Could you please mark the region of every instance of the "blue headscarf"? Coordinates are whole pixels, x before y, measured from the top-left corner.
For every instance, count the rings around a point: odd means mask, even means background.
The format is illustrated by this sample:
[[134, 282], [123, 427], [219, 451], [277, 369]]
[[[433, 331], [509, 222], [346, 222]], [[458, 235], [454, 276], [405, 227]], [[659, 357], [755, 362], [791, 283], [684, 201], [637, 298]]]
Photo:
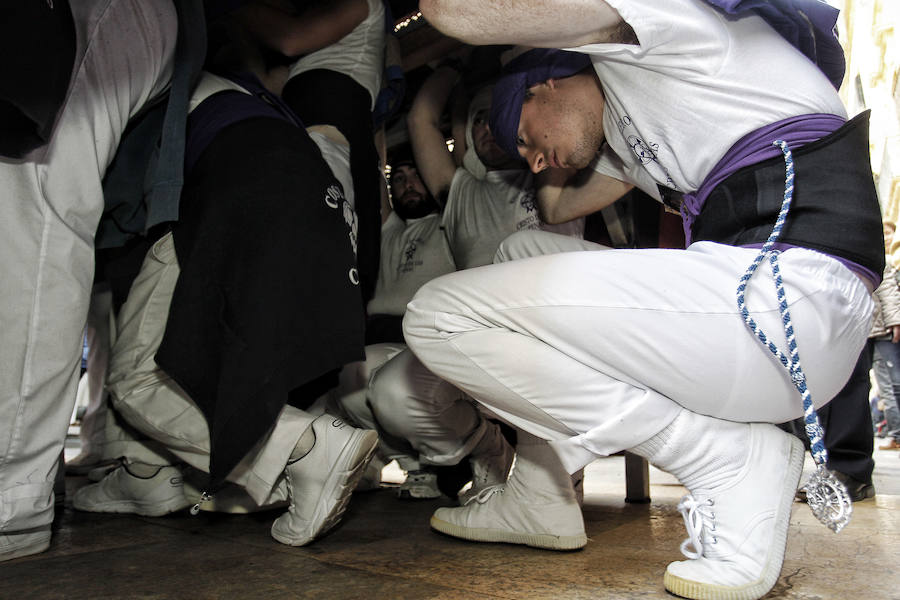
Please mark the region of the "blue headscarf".
[[591, 65], [590, 56], [580, 53], [555, 49], [533, 49], [518, 56], [505, 66], [494, 88], [490, 118], [491, 132], [500, 147], [510, 156], [519, 157], [516, 141], [521, 112], [526, 90], [532, 86], [552, 78], [564, 78], [575, 74]]

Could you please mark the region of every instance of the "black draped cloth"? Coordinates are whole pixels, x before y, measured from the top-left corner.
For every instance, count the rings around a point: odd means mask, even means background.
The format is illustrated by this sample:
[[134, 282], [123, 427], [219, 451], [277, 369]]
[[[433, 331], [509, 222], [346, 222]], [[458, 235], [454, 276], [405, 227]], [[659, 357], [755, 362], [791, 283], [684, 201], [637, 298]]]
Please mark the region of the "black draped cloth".
[[[269, 433], [290, 392], [350, 362], [364, 358], [364, 323], [347, 218], [341, 187], [305, 130], [281, 118], [251, 117], [225, 126], [204, 149], [186, 177], [174, 240], [181, 271], [172, 302], [164, 338], [157, 354], [157, 363], [180, 384], [206, 415], [210, 431], [210, 489], [215, 490], [240, 460]], [[244, 95], [245, 100], [263, 102], [258, 97]], [[240, 92], [222, 92], [221, 97]]]

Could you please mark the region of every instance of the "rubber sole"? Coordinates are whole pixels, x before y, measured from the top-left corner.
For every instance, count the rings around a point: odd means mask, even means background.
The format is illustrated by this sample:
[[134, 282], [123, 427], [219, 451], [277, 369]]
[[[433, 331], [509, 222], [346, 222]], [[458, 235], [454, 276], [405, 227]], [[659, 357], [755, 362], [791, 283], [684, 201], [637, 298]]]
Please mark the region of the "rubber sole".
[[472, 541], [516, 544], [545, 549], [561, 551], [577, 550], [583, 548], [587, 542], [586, 534], [581, 534], [574, 536], [558, 536], [549, 534], [524, 533], [505, 530], [482, 528], [474, 528], [457, 525], [432, 516], [430, 522], [432, 528], [442, 533], [455, 537]]
[[86, 512], [122, 514], [135, 514], [148, 517], [160, 517], [187, 508], [192, 504], [183, 496], [175, 497], [161, 502], [147, 503], [131, 500], [121, 500], [87, 504], [80, 502], [77, 495], [73, 502], [73, 507], [78, 510]]
[[805, 451], [803, 444], [798, 438], [790, 436], [790, 466], [787, 470], [782, 483], [783, 489], [776, 515], [775, 534], [762, 574], [758, 580], [739, 587], [717, 585], [684, 579], [671, 573], [667, 568], [664, 578], [665, 589], [673, 594], [693, 600], [757, 600], [769, 592], [774, 586], [780, 575], [785, 553], [789, 522], [796, 489], [802, 472]]

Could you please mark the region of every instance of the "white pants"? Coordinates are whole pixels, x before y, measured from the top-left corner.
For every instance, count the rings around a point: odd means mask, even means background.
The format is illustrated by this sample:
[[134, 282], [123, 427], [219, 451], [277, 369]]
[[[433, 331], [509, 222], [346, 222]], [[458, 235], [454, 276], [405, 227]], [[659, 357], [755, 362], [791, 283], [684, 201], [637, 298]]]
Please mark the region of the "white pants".
[[177, 24], [173, 3], [120, 0], [79, 0], [71, 3], [76, 33], [76, 53], [68, 93], [49, 143], [21, 160], [0, 159], [0, 354], [0, 531], [8, 532], [46, 525], [53, 519], [52, 486], [75, 398], [82, 338], [93, 275], [93, 238], [103, 207], [101, 180], [129, 119], [151, 98], [163, 90], [171, 74]]
[[369, 385], [369, 401], [380, 426], [389, 436], [406, 441], [417, 454], [421, 463], [436, 465], [456, 465], [469, 454], [487, 431], [488, 425], [471, 398], [461, 390], [428, 369], [408, 348], [395, 356], [375, 372]]
[[[470, 396], [432, 372], [410, 350], [398, 354], [374, 372], [369, 387], [370, 404], [383, 433], [405, 441], [414, 449], [422, 463], [436, 465], [454, 465], [470, 454], [488, 428], [483, 414]], [[499, 247], [493, 262], [502, 262], [535, 256], [571, 251], [606, 248], [579, 238], [540, 231], [530, 235], [513, 235]]]
[[[155, 356], [163, 337], [172, 297], [180, 270], [170, 232], [155, 243], [147, 255], [117, 320], [117, 338], [112, 350], [108, 383], [113, 406], [129, 425], [152, 440], [133, 439], [130, 444], [120, 441], [126, 460], [151, 464], [172, 464], [174, 456], [203, 471], [208, 472], [210, 447], [207, 421], [199, 408], [175, 381], [156, 365]], [[272, 430], [228, 475], [227, 480], [242, 486], [258, 505], [262, 505], [287, 499], [283, 470], [299, 439], [315, 418], [311, 414], [286, 405], [282, 410]], [[116, 434], [122, 438], [121, 428]]]
[[[570, 473], [595, 458], [636, 446], [665, 428], [682, 408], [727, 420], [781, 422], [802, 416], [801, 399], [785, 370], [751, 334], [737, 311], [736, 294], [737, 283], [757, 251], [700, 241], [686, 250], [655, 249], [570, 252], [524, 259], [445, 275], [423, 286], [408, 307], [403, 327], [409, 346], [429, 369], [466, 391], [502, 419], [552, 443]], [[847, 380], [867, 336], [873, 303], [866, 287], [846, 267], [826, 256], [803, 248], [782, 252], [780, 262], [802, 362], [815, 405], [828, 402]], [[770, 267], [765, 261], [748, 287], [747, 303], [752, 316], [777, 344], [785, 346]]]

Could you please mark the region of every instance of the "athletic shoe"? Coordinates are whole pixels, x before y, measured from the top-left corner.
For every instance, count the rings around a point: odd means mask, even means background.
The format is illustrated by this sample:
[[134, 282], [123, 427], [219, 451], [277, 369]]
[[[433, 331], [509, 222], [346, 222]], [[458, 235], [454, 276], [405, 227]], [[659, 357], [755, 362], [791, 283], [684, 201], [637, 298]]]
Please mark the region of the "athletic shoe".
[[350, 426], [340, 419], [325, 414], [313, 420], [312, 427], [316, 438], [313, 447], [305, 456], [286, 466], [285, 471], [291, 498], [289, 510], [278, 518], [272, 525], [271, 536], [283, 544], [301, 546], [309, 543], [336, 525], [345, 510], [353, 490], [361, 477], [378, 444], [378, 436], [375, 431], [358, 429]]
[[880, 445], [878, 448], [881, 450], [900, 450], [900, 444], [895, 438], [891, 438], [885, 445]]
[[804, 462], [804, 445], [799, 439], [768, 424], [751, 424], [746, 459], [737, 474], [722, 484], [687, 494], [679, 505], [690, 537], [682, 544], [682, 551], [690, 560], [668, 564], [664, 580], [665, 588], [676, 595], [694, 599], [719, 598], [732, 600], [757, 599], [766, 594], [776, 583], [782, 567], [793, 498]]
[[162, 516], [188, 507], [191, 503], [184, 494], [182, 477], [180, 469], [174, 466], [161, 466], [151, 477], [141, 477], [132, 473], [127, 465], [122, 465], [114, 470], [98, 483], [85, 486], [78, 490], [73, 499], [74, 508], [82, 511], [108, 513], [127, 513], [153, 517]]
[[0, 532], [0, 562], [44, 552], [49, 547], [51, 538], [51, 527], [50, 524], [30, 529], [10, 532]]
[[573, 489], [571, 476], [563, 469], [556, 454], [546, 443], [525, 445], [520, 442], [514, 468], [507, 482], [482, 489], [477, 495], [469, 497], [464, 506], [437, 509], [431, 519], [431, 528], [452, 536], [473, 541], [513, 543], [554, 550], [574, 550], [584, 547], [587, 541], [582, 514]]
[[424, 468], [422, 469], [408, 471], [406, 479], [397, 490], [396, 494], [398, 498], [405, 499], [433, 499], [441, 497], [442, 493], [438, 487], [437, 474], [432, 470]]

